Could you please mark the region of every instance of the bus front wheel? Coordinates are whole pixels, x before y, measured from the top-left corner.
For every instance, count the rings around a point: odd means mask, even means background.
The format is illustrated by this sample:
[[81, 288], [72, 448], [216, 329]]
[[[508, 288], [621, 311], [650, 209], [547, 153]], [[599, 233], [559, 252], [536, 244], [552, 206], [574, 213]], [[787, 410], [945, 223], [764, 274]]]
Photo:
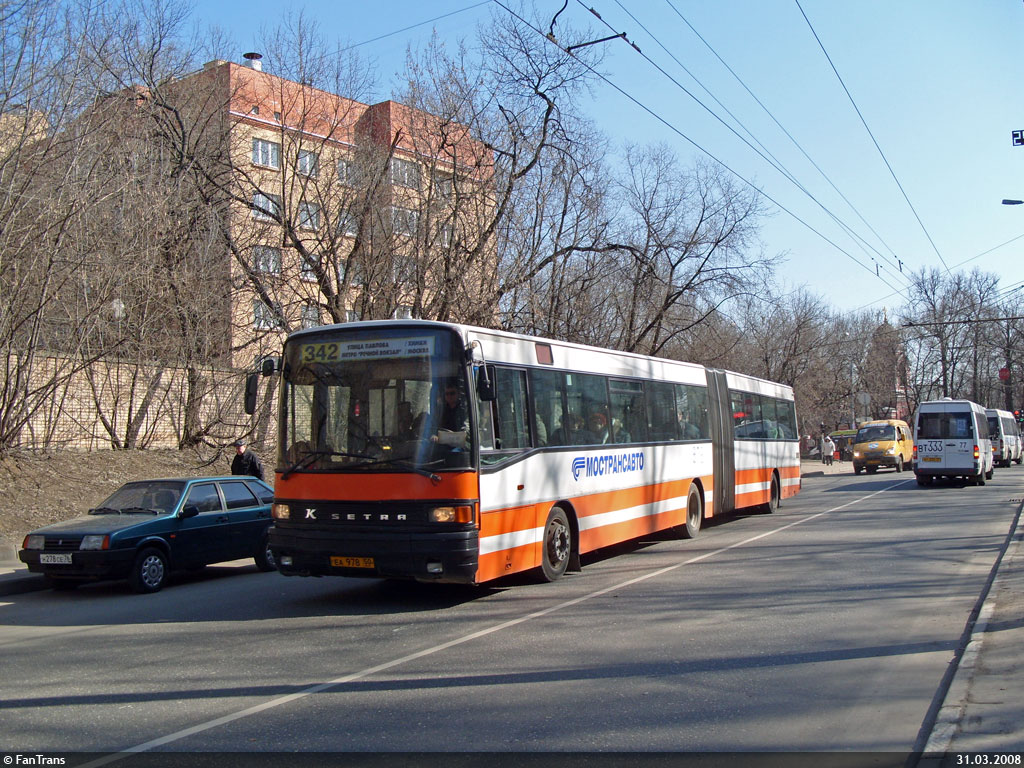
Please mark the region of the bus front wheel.
[[554, 581], [558, 579], [566, 572], [570, 559], [572, 547], [572, 538], [571, 531], [566, 513], [560, 507], [554, 507], [549, 513], [545, 526], [542, 557], [542, 572], [545, 581]]

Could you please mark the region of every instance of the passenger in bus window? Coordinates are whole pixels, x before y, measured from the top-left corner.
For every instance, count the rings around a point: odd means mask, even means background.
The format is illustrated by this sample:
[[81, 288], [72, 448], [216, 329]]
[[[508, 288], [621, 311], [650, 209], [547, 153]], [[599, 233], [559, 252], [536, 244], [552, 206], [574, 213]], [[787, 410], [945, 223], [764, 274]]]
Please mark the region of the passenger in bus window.
[[679, 415], [679, 421], [680, 433], [683, 439], [700, 439], [702, 430], [690, 421], [687, 412], [681, 411]]
[[415, 421], [412, 410], [412, 404], [408, 401], [402, 401], [398, 403], [397, 416], [397, 431], [396, 436], [401, 440], [407, 441], [415, 438], [415, 434], [414, 427]]
[[587, 423], [588, 429], [595, 439], [591, 442], [603, 444], [610, 441], [610, 434], [608, 428], [608, 420], [604, 413], [598, 412], [592, 412], [588, 418]]
[[612, 418], [612, 425], [609, 439], [605, 442], [623, 443], [627, 443], [631, 442], [631, 436], [629, 432], [618, 418]]
[[566, 415], [561, 425], [556, 432], [551, 444], [566, 445], [576, 445], [593, 444], [596, 440], [592, 433], [584, 427], [584, 419], [578, 413], [570, 411]]

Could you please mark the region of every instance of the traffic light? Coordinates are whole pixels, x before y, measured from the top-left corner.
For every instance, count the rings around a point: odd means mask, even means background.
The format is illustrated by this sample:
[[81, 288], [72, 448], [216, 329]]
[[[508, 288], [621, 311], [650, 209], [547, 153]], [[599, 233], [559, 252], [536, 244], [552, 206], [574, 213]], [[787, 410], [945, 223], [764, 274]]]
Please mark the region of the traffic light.
[[1016, 420], [1019, 424], [1024, 424], [1024, 410], [1020, 409], [1015, 409], [1013, 413]]

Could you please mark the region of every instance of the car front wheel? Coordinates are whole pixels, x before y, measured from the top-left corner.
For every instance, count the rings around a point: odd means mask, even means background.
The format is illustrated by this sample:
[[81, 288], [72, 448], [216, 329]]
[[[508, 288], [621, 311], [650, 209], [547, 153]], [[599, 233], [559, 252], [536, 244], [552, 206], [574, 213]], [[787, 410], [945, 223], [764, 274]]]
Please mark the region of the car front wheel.
[[134, 562], [129, 578], [129, 583], [134, 592], [141, 593], [153, 593], [159, 591], [166, 583], [169, 571], [168, 557], [160, 550], [154, 547], [147, 547], [139, 552]]

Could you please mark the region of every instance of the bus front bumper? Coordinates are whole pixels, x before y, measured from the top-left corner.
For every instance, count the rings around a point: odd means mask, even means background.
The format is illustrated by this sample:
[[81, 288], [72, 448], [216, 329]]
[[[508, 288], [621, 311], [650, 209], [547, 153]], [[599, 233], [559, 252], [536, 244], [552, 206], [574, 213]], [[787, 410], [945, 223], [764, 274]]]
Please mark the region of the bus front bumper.
[[478, 564], [478, 535], [476, 530], [414, 533], [362, 531], [291, 530], [274, 525], [269, 532], [269, 542], [279, 572], [287, 576], [342, 576], [410, 579], [429, 582], [475, 584]]

